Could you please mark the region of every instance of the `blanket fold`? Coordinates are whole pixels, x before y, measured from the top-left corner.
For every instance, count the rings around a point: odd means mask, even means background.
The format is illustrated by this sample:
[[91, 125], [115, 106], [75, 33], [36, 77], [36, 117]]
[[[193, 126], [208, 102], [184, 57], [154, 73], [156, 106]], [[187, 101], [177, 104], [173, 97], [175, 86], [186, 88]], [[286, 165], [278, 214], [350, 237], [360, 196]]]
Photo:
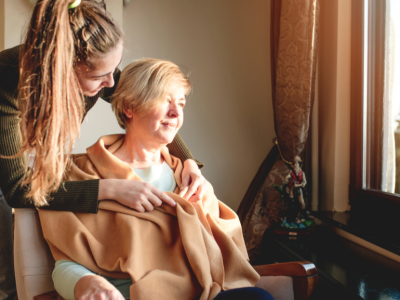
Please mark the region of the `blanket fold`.
[[[199, 296], [201, 300], [212, 299], [222, 290], [253, 286], [260, 278], [249, 263], [240, 223], [236, 214], [228, 207], [215, 197], [212, 186], [208, 184], [206, 195], [197, 203], [189, 202], [179, 196], [183, 166], [180, 160], [170, 155], [167, 148], [163, 148], [162, 154], [167, 164], [173, 169], [177, 187], [174, 193], [166, 193], [178, 203], [175, 208], [164, 204], [150, 212], [141, 213], [122, 205], [115, 201], [109, 200], [100, 202], [98, 215], [93, 214], [39, 210], [40, 219], [44, 236], [49, 245], [55, 260], [66, 260], [75, 261], [98, 274], [115, 278], [131, 278], [133, 283], [130, 289], [130, 299], [140, 300], [149, 299], [184, 299], [191, 300]], [[100, 138], [98, 142], [87, 149], [87, 154], [74, 155], [72, 164], [64, 179], [72, 181], [102, 178], [114, 178], [136, 180], [141, 180], [129, 165], [116, 158], [113, 154], [123, 143], [125, 135], [111, 135]]]

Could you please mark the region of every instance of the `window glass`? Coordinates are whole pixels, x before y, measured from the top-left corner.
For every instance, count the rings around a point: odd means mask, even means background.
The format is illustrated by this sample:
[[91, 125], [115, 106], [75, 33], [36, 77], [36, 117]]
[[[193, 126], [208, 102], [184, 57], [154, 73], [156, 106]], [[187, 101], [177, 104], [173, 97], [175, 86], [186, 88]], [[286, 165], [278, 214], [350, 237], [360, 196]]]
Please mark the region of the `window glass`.
[[394, 193], [400, 193], [400, 20], [399, 16], [400, 10], [400, 1], [396, 0], [390, 0], [389, 10], [390, 16], [390, 26], [389, 30], [391, 54], [390, 57], [392, 67], [391, 76], [391, 82], [390, 86], [392, 109], [390, 116], [390, 120], [394, 137], [394, 143], [393, 147], [394, 157], [394, 167], [393, 174], [394, 178]]
[[367, 72], [364, 78], [364, 111], [363, 115], [364, 121], [363, 182], [363, 187], [391, 193], [400, 193], [400, 16], [400, 0], [365, 0], [365, 11], [364, 60], [364, 68]]

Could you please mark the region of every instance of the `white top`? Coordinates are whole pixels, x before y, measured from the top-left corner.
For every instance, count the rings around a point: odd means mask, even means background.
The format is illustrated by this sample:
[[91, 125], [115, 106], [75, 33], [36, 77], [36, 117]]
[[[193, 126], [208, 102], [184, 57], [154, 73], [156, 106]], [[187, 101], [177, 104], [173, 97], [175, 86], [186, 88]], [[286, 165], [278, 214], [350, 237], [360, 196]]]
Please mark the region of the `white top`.
[[138, 169], [132, 168], [135, 172], [144, 182], [149, 183], [160, 190], [164, 192], [168, 191], [173, 193], [176, 187], [176, 183], [173, 170], [172, 170], [165, 161], [160, 165], [153, 165], [145, 169]]

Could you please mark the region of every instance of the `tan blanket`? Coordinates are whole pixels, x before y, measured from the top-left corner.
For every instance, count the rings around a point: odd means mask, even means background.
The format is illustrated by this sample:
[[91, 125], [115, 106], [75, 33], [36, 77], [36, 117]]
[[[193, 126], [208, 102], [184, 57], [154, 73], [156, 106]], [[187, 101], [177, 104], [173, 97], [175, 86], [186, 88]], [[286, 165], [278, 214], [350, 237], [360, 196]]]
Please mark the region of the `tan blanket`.
[[[162, 152], [167, 163], [174, 171], [174, 175], [178, 186], [174, 193], [166, 193], [178, 203], [175, 208], [165, 204], [156, 208], [151, 212], [140, 213], [122, 205], [115, 201], [101, 201], [98, 214], [77, 213], [39, 210], [40, 218], [44, 236], [48, 243], [55, 260], [65, 259], [77, 262], [98, 274], [115, 278], [132, 278], [133, 284], [130, 289], [130, 299], [140, 300], [145, 299], [185, 299], [192, 300], [201, 294], [201, 299], [213, 299], [220, 291], [234, 288], [254, 286], [260, 277], [249, 264], [239, 219], [236, 214], [216, 198], [210, 185], [201, 202], [192, 204], [177, 195], [181, 182], [182, 165], [180, 160], [170, 155], [166, 147]], [[112, 155], [123, 143], [124, 135], [103, 136], [97, 143], [87, 149], [87, 154], [74, 155], [74, 163], [67, 175], [67, 180], [81, 180], [99, 178], [115, 178], [141, 180], [135, 173], [130, 166]]]

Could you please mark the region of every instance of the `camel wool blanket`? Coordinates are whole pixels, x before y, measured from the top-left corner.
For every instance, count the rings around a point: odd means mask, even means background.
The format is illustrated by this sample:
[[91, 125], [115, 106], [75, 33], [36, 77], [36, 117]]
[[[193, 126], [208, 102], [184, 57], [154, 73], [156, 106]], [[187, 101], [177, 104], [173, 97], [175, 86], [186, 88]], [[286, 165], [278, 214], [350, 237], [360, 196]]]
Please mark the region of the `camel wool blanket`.
[[[172, 300], [181, 299], [192, 300], [197, 297], [203, 300], [212, 299], [223, 290], [254, 286], [260, 277], [249, 263], [240, 223], [238, 217], [232, 210], [217, 199], [210, 184], [204, 197], [198, 202], [189, 202], [178, 195], [181, 184], [182, 163], [179, 159], [170, 155], [167, 148], [163, 148], [162, 154], [167, 164], [172, 168], [177, 185], [174, 193], [166, 192], [178, 204], [174, 207], [164, 204], [149, 212], [138, 212], [115, 201], [100, 201], [98, 214], [58, 211], [38, 210], [44, 236], [50, 247], [54, 259], [75, 261], [97, 274], [114, 278], [131, 278], [133, 283], [130, 289], [130, 300], [156, 299]], [[65, 176], [68, 181], [107, 178], [141, 180], [129, 165], [115, 157], [113, 153], [123, 144], [125, 135], [111, 135], [100, 138], [98, 142], [87, 149], [87, 154], [73, 155], [73, 164]]]

